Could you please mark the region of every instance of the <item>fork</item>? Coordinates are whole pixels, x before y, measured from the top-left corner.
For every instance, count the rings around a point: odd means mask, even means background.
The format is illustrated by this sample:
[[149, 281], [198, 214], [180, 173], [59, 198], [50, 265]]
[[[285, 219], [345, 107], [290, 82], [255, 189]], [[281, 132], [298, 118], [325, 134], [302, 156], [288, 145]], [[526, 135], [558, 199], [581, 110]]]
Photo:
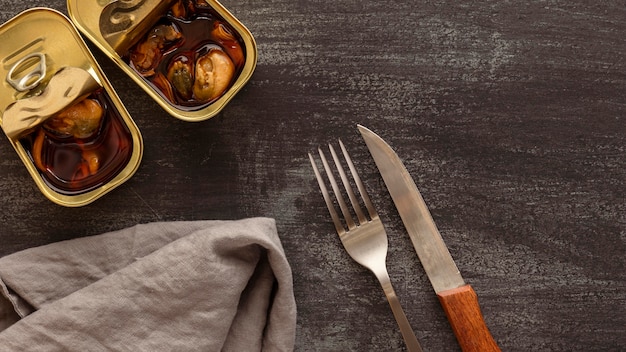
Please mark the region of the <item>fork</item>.
[[[308, 154], [323, 196], [340, 239], [347, 252], [356, 262], [370, 270], [380, 282], [409, 352], [422, 352], [421, 347], [409, 323], [391, 283], [386, 266], [386, 259], [388, 247], [388, 240], [383, 224], [374, 207], [343, 143], [339, 140], [340, 148], [365, 206], [369, 214], [369, 220], [365, 215], [343, 169], [333, 146], [329, 143], [329, 149], [347, 195], [352, 205], [352, 213], [346, 203], [332, 172], [329, 164], [322, 150], [318, 148], [320, 158], [343, 217], [343, 222], [338, 214], [321, 174], [312, 155]], [[353, 213], [357, 216], [358, 225], [353, 219]]]

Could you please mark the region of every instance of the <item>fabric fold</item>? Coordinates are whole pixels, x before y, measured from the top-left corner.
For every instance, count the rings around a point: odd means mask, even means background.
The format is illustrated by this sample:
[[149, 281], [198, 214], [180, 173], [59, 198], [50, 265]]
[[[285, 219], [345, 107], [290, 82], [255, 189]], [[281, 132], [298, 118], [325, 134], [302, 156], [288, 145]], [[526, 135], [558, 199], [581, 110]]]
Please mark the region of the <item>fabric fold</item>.
[[144, 224], [101, 235], [71, 240], [31, 249], [0, 258], [0, 338], [0, 346], [12, 351], [292, 351], [295, 343], [296, 309], [293, 291], [291, 270], [278, 236], [273, 218], [253, 218], [235, 221], [209, 221], [171, 222]]

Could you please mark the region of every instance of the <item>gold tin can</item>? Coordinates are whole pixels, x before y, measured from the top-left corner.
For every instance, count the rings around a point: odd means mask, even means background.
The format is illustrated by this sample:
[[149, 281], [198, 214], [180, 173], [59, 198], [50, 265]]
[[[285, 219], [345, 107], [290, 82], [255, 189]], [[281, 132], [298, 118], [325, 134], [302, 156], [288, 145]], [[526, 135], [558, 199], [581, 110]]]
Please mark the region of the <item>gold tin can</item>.
[[140, 163], [143, 151], [143, 144], [140, 132], [74, 26], [66, 16], [54, 10], [43, 8], [34, 8], [21, 13], [0, 27], [0, 59], [0, 125], [40, 190], [48, 199], [62, 206], [75, 207], [89, 204], [129, 179], [136, 171]]
[[67, 0], [69, 15], [82, 33], [92, 41], [156, 101], [168, 114], [185, 121], [201, 121], [217, 115], [251, 77], [256, 66], [257, 52], [255, 40], [246, 27], [216, 0]]

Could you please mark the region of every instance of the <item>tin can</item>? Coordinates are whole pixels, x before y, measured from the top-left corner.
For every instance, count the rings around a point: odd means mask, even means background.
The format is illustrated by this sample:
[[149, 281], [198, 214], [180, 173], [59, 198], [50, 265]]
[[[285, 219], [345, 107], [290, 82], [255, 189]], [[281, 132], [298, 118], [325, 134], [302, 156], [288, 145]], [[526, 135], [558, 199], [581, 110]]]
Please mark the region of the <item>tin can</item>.
[[256, 66], [257, 52], [255, 40], [249, 30], [216, 0], [68, 0], [68, 13], [81, 32], [92, 41], [159, 104], [168, 114], [185, 121], [201, 121], [217, 115], [251, 77]]
[[0, 125], [38, 187], [47, 198], [61, 206], [76, 207], [89, 204], [129, 179], [136, 171], [140, 163], [143, 151], [143, 143], [140, 132], [71, 21], [62, 14], [54, 10], [43, 8], [34, 8], [21, 13], [0, 27], [0, 61]]

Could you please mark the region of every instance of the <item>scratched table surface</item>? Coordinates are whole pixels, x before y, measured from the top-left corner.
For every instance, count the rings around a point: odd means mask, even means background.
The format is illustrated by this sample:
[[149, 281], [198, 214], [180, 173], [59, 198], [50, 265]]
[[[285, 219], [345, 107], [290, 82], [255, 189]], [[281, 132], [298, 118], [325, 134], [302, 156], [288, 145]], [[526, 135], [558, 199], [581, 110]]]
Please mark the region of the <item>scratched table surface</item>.
[[[397, 152], [415, 180], [465, 280], [477, 291], [488, 327], [504, 351], [626, 351], [626, 211], [624, 183], [626, 176], [626, 7], [622, 1], [484, 1], [480, 2], [339, 0], [334, 1], [228, 0], [221, 2], [252, 31], [258, 45], [258, 65], [249, 83], [218, 116], [200, 123], [187, 123], [169, 116], [94, 46], [90, 47], [140, 129], [145, 141], [143, 160], [136, 174], [126, 183], [89, 206], [68, 209], [51, 203], [40, 193], [6, 138], [0, 139], [0, 255], [63, 240], [93, 235], [146, 222], [211, 219], [235, 219], [257, 216], [274, 217], [292, 270], [298, 309], [296, 351], [402, 351], [405, 347], [388, 305], [375, 277], [350, 259], [336, 236], [306, 154], [341, 138], [346, 145], [387, 228], [389, 239], [388, 269], [397, 294], [425, 351], [460, 351], [458, 345], [369, 152], [355, 127], [361, 123], [381, 135]], [[4, 22], [31, 6], [48, 6], [67, 14], [64, 1], [1, 0], [0, 21]]]

